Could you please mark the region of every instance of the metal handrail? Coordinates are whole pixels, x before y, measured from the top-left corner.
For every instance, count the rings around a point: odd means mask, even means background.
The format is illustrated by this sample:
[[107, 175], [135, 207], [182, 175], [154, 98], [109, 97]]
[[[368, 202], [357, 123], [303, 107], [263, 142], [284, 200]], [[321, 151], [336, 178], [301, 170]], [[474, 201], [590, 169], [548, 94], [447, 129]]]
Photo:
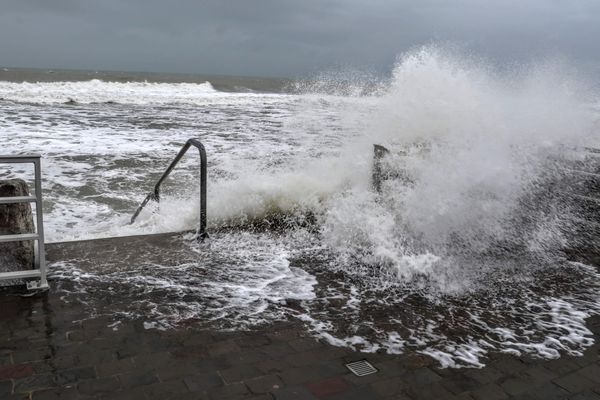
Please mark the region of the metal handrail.
[[199, 150], [200, 160], [200, 209], [199, 226], [197, 235], [197, 239], [202, 241], [208, 237], [206, 230], [207, 220], [206, 206], [207, 188], [207, 161], [205, 147], [198, 139], [190, 138], [185, 144], [163, 174], [156, 184], [153, 192], [149, 193], [140, 205], [131, 219], [130, 224], [133, 224], [140, 213], [150, 200], [160, 202], [160, 187], [164, 180], [169, 176], [171, 172], [192, 145]]
[[30, 163], [34, 165], [34, 174], [35, 196], [24, 196], [4, 197], [0, 198], [0, 204], [23, 203], [35, 203], [36, 207], [36, 233], [24, 233], [18, 234], [0, 235], [0, 242], [34, 241], [34, 263], [35, 269], [30, 270], [5, 272], [0, 273], [0, 280], [13, 279], [38, 278], [41, 280], [27, 282], [28, 289], [48, 289], [47, 276], [47, 271], [45, 257], [45, 245], [43, 223], [41, 172], [41, 156], [37, 154], [29, 155], [0, 155], [0, 163], [7, 164], [13, 164]]

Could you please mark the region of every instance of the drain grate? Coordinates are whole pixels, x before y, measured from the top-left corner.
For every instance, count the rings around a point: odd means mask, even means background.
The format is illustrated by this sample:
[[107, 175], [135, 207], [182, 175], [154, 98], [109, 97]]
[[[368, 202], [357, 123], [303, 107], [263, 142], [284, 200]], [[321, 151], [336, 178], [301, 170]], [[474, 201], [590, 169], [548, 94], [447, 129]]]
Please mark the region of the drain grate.
[[364, 376], [372, 374], [378, 372], [378, 370], [366, 360], [358, 361], [346, 364], [346, 367], [353, 373], [357, 376]]

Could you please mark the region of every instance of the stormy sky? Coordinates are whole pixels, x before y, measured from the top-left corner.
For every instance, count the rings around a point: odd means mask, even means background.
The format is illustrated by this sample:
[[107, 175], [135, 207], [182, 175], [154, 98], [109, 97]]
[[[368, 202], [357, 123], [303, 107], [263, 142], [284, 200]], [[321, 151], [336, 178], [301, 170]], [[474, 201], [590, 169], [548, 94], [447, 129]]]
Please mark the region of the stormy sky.
[[600, 0], [277, 0], [0, 0], [0, 66], [23, 67], [148, 71], [296, 77], [337, 68], [353, 68], [383, 71], [389, 69], [399, 54], [417, 46], [434, 43], [452, 44], [489, 59], [501, 62], [516, 62], [551, 56], [566, 58], [585, 68], [600, 69]]

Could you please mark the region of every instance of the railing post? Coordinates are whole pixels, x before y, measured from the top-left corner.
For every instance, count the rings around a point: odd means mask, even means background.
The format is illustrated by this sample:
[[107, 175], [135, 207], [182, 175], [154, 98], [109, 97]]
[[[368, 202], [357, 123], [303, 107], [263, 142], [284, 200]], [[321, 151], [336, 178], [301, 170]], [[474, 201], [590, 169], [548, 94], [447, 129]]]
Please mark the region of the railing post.
[[37, 233], [39, 237], [37, 241], [38, 246], [38, 255], [37, 260], [40, 271], [40, 287], [47, 287], [47, 275], [45, 257], [45, 241], [43, 225], [43, 211], [41, 177], [41, 157], [35, 158], [34, 165], [35, 173], [36, 217]]
[[381, 163], [382, 159], [388, 154], [389, 154], [389, 150], [383, 146], [374, 143], [373, 171], [372, 169], [372, 185], [376, 193], [381, 193], [381, 183], [383, 179], [383, 173]]
[[[206, 230], [207, 222], [207, 161], [206, 152], [204, 146], [198, 140], [196, 146], [198, 148], [200, 156], [200, 216], [199, 221], [198, 240], [202, 241], [208, 237]], [[195, 138], [191, 140], [196, 142]]]

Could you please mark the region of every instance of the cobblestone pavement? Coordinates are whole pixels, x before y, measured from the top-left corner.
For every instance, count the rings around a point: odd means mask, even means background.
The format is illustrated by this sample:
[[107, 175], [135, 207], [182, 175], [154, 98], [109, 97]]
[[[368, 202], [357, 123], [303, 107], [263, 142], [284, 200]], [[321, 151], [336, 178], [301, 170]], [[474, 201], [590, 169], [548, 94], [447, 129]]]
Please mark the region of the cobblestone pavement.
[[[412, 399], [494, 400], [499, 399], [600, 399], [600, 317], [591, 317], [587, 326], [595, 333], [596, 343], [580, 357], [565, 356], [556, 360], [537, 360], [506, 355], [491, 355], [484, 369], [440, 369], [431, 358], [410, 352], [402, 355], [363, 354], [325, 344], [310, 337], [300, 322], [279, 322], [258, 330], [243, 332], [220, 332], [189, 326], [164, 331], [145, 328], [142, 321], [125, 321], [115, 326], [110, 316], [90, 317], [83, 305], [61, 301], [59, 292], [52, 288], [49, 292], [28, 297], [22, 289], [5, 289], [0, 292], [0, 399], [7, 399], [243, 399], [327, 399], [331, 400]], [[366, 359], [378, 369], [377, 373], [363, 377], [354, 376], [346, 367], [347, 362]]]

